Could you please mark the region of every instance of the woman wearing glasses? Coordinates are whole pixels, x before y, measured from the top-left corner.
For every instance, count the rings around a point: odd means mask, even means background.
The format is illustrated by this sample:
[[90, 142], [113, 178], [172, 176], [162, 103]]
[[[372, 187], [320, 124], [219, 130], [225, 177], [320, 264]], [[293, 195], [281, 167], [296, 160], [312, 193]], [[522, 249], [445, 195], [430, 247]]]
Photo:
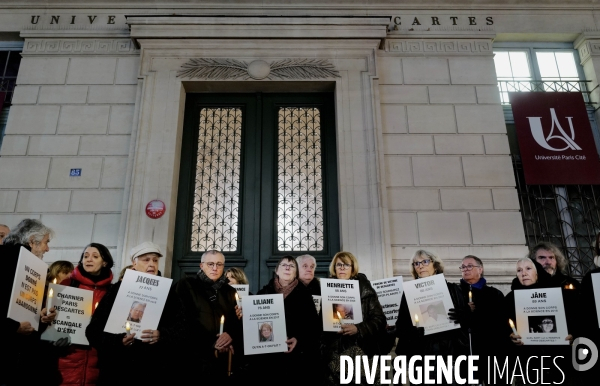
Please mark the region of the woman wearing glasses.
[[345, 322], [338, 333], [332, 332], [324, 332], [321, 347], [322, 355], [327, 365], [327, 383], [331, 385], [338, 385], [340, 380], [340, 355], [370, 355], [387, 355], [392, 346], [385, 347], [387, 335], [386, 328], [386, 319], [376, 293], [367, 277], [359, 271], [358, 260], [351, 252], [338, 252], [334, 257], [329, 267], [331, 278], [346, 280], [358, 280], [360, 293], [361, 306], [363, 321], [356, 324]]
[[[441, 355], [445, 357], [450, 354], [454, 359], [461, 355], [469, 355], [467, 328], [466, 322], [468, 307], [464, 300], [459, 286], [455, 284], [446, 282], [454, 307], [449, 310], [448, 318], [456, 323], [461, 323], [461, 329], [457, 329], [426, 335], [423, 327], [415, 327], [404, 294], [402, 297], [396, 327], [396, 333], [399, 338], [396, 348], [397, 355], [407, 355], [407, 360], [414, 355]], [[417, 250], [410, 261], [410, 269], [414, 279], [429, 277], [444, 272], [444, 265], [440, 258], [432, 252], [424, 250]]]
[[[298, 266], [294, 257], [290, 256], [283, 256], [276, 265], [275, 277], [257, 293], [257, 295], [276, 294], [283, 294], [285, 315], [288, 351], [284, 353], [280, 353], [256, 355], [251, 359], [256, 379], [259, 383], [270, 382], [265, 377], [264, 365], [269, 364], [269, 380], [284, 379], [294, 373], [295, 384], [309, 384], [317, 381], [317, 375], [313, 372], [318, 366], [318, 348], [322, 327], [320, 320], [315, 308], [312, 296], [305, 286], [298, 281]], [[311, 369], [307, 371], [296, 371], [296, 369]]]

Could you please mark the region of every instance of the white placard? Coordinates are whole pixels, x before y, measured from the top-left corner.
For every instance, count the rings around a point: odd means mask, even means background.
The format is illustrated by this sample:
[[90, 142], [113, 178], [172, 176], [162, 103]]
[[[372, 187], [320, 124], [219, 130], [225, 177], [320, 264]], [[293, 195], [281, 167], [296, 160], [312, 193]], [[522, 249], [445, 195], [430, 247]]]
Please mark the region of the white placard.
[[51, 325], [45, 331], [41, 336], [41, 339], [49, 341], [55, 341], [61, 338], [70, 337], [73, 344], [90, 345], [85, 335], [85, 331], [91, 319], [92, 313], [93, 291], [87, 290], [55, 284], [49, 284], [49, 289], [53, 289], [53, 297], [52, 304], [55, 308], [57, 312], [57, 316]]
[[382, 307], [387, 320], [387, 324], [390, 326], [394, 326], [397, 320], [403, 291], [403, 279], [400, 275], [396, 277], [371, 281], [373, 287], [377, 293], [379, 301]]
[[263, 354], [268, 353], [286, 352], [288, 348], [286, 343], [287, 335], [283, 294], [273, 294], [271, 295], [251, 295], [242, 297], [244, 340], [244, 351], [245, 355]]
[[531, 289], [515, 290], [514, 292], [516, 319], [516, 328], [518, 333], [522, 338], [523, 343], [527, 345], [567, 345], [571, 343], [565, 340], [568, 334], [567, 324], [565, 314], [562, 292], [561, 288], [545, 288], [541, 289]]
[[118, 334], [125, 332], [126, 323], [129, 322], [131, 327], [131, 333], [136, 333], [135, 339], [141, 339], [141, 331], [148, 329], [157, 329], [168, 295], [172, 283], [172, 279], [140, 272], [133, 270], [127, 270], [123, 279], [104, 330], [106, 332]]
[[43, 300], [47, 271], [48, 267], [46, 263], [23, 247], [21, 247], [15, 272], [15, 276], [8, 310], [7, 317], [19, 322], [30, 322], [33, 328], [38, 331]]
[[322, 296], [316, 295], [312, 295], [315, 306], [317, 313], [319, 313], [321, 309], [321, 302]]
[[600, 328], [600, 271], [599, 273], [595, 273], [591, 274], [593, 289], [594, 296], [596, 308], [597, 318], [599, 326]]
[[454, 307], [447, 285], [445, 278], [443, 274], [435, 275], [410, 281], [403, 283], [404, 292], [413, 323], [415, 326], [415, 313], [419, 318], [419, 327], [425, 327], [424, 335], [428, 335], [459, 328], [461, 326], [448, 319], [448, 310]]
[[361, 309], [359, 282], [355, 280], [320, 279], [322, 302], [323, 331], [340, 331], [340, 320], [337, 315], [339, 311], [343, 324], [356, 324], [363, 321], [362, 308]]
[[230, 284], [230, 286], [234, 288], [237, 291], [238, 295], [240, 298], [241, 299], [244, 297], [249, 295], [249, 285], [247, 284]]

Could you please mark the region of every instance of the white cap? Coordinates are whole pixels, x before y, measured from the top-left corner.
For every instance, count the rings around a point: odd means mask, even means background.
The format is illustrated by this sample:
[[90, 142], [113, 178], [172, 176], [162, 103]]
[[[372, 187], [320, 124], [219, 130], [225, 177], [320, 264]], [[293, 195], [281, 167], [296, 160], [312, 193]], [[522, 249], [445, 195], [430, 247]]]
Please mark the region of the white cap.
[[161, 257], [163, 256], [159, 246], [151, 242], [145, 242], [134, 247], [130, 251], [131, 258], [132, 262], [135, 258], [150, 253], [154, 253]]

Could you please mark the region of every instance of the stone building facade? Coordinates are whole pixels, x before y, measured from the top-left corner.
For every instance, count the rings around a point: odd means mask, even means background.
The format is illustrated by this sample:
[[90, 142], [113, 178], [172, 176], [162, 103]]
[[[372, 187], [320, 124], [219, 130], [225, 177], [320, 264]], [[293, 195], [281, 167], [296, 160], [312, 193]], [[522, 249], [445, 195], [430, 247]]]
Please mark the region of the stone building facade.
[[[494, 45], [500, 42], [568, 43], [577, 50], [595, 102], [600, 99], [597, 81], [600, 70], [600, 5], [589, 1], [546, 1], [510, 3], [495, 1], [344, 1], [260, 2], [250, 1], [204, 2], [85, 1], [31, 1], [5, 1], [0, 12], [0, 46], [22, 47], [20, 65], [0, 151], [0, 222], [14, 227], [22, 218], [39, 218], [57, 231], [46, 260], [77, 260], [83, 246], [92, 241], [106, 244], [117, 257], [116, 270], [128, 264], [127, 251], [141, 241], [152, 240], [167, 252], [160, 269], [167, 275], [173, 274], [183, 129], [187, 97], [193, 93], [332, 91], [334, 101], [340, 248], [357, 254], [362, 270], [372, 279], [408, 273], [408, 260], [417, 248], [436, 250], [448, 266], [447, 275], [455, 281], [460, 274], [457, 268], [462, 257], [471, 253], [484, 259], [489, 280], [505, 286], [514, 275], [513, 262], [528, 252], [494, 63]], [[195, 58], [224, 58], [248, 63], [308, 59], [323, 60], [332, 65], [338, 75], [330, 78], [240, 78], [206, 79], [178, 76], [183, 64]], [[145, 214], [146, 203], [157, 198], [166, 204], [166, 214], [157, 220]], [[81, 177], [70, 176], [71, 169], [81, 169]]]

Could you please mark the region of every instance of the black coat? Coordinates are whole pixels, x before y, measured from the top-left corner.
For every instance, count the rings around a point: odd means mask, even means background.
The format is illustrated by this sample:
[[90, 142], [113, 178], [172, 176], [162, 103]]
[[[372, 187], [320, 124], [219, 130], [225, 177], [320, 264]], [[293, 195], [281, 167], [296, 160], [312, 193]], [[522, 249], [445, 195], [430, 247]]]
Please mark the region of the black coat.
[[132, 345], [124, 346], [122, 342], [126, 332], [116, 334], [104, 332], [105, 327], [119, 290], [121, 282], [117, 282], [110, 289], [99, 303], [86, 330], [86, 336], [89, 342], [98, 352], [98, 366], [100, 371], [98, 385], [126, 384], [163, 385], [177, 380], [177, 372], [172, 371], [172, 367], [177, 363], [171, 354], [185, 338], [184, 326], [185, 318], [182, 305], [172, 285], [157, 329], [161, 335], [157, 343], [151, 344], [135, 339]]
[[[315, 277], [306, 287], [311, 295], [314, 295], [321, 296], [321, 290], [320, 283], [319, 279]], [[299, 285], [303, 285], [300, 281]]]

